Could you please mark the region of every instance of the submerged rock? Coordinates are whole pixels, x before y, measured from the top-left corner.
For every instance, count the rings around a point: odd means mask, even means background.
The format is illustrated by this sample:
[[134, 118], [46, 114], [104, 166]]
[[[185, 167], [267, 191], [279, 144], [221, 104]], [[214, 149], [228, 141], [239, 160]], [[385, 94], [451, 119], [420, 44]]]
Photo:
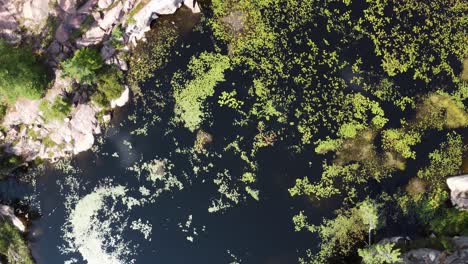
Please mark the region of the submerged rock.
[[451, 192], [451, 202], [458, 208], [462, 210], [468, 210], [468, 175], [463, 175], [461, 176], [451, 177], [447, 179], [447, 184]]

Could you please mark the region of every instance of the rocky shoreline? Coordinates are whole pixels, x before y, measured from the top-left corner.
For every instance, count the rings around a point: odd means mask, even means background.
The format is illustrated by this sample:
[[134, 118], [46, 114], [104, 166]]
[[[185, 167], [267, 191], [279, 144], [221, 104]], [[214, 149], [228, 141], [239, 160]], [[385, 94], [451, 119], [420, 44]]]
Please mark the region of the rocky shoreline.
[[[192, 0], [90, 0], [86, 1], [70, 0], [41, 0], [37, 1], [27, 0], [0, 0], [0, 36], [11, 44], [26, 43], [31, 45], [37, 54], [41, 54], [52, 73], [51, 85], [44, 98], [51, 103], [58, 96], [65, 96], [72, 99], [72, 109], [69, 115], [63, 120], [46, 121], [39, 109], [40, 100], [20, 99], [8, 109], [1, 125], [4, 129], [0, 136], [4, 151], [20, 157], [27, 162], [39, 159], [53, 161], [80, 153], [91, 148], [95, 140], [94, 135], [100, 134], [102, 124], [110, 120], [112, 109], [126, 104], [131, 95], [127, 85], [120, 98], [111, 101], [108, 108], [103, 108], [90, 102], [91, 93], [88, 84], [80, 84], [70, 78], [63, 76], [59, 66], [62, 61], [72, 56], [75, 50], [85, 47], [100, 47], [100, 54], [105, 64], [116, 65], [123, 73], [129, 69], [124, 55], [132, 51], [139, 41], [145, 41], [145, 32], [149, 31], [151, 22], [162, 15], [175, 13], [183, 4], [195, 13], [200, 11], [198, 4]], [[112, 33], [117, 27], [123, 33], [119, 38], [120, 46], [117, 50], [111, 43]]]

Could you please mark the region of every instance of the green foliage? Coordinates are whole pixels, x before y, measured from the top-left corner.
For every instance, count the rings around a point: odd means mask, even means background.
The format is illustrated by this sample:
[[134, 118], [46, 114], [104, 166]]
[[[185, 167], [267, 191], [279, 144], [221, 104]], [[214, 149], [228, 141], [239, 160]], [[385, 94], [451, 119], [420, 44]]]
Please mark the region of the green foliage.
[[468, 211], [461, 211], [457, 209], [453, 208], [449, 208], [442, 211], [442, 213], [436, 215], [430, 222], [430, 226], [432, 231], [441, 236], [447, 236], [468, 235]]
[[411, 147], [415, 145], [421, 141], [421, 136], [418, 132], [412, 131], [406, 131], [402, 129], [388, 129], [383, 131], [382, 136], [383, 148], [390, 151], [394, 151], [400, 154], [402, 157], [415, 159], [416, 155], [415, 151], [411, 150]]
[[7, 105], [0, 103], [0, 122], [2, 122], [4, 117], [5, 117], [7, 110]]
[[324, 154], [331, 151], [337, 151], [341, 146], [343, 142], [342, 140], [336, 139], [330, 139], [329, 137], [325, 140], [319, 140], [315, 142], [316, 145], [315, 152], [319, 154]]
[[45, 28], [46, 33], [41, 42], [41, 46], [45, 48], [47, 48], [52, 42], [54, 40], [56, 31], [60, 24], [60, 22], [56, 16], [51, 15], [47, 17]]
[[52, 104], [49, 101], [45, 99], [42, 100], [39, 105], [39, 109], [42, 113], [43, 118], [48, 122], [55, 120], [63, 121], [70, 113], [72, 109], [70, 101], [60, 96], [56, 96]]
[[295, 222], [299, 225], [296, 229], [297, 230], [304, 226], [312, 232], [317, 232], [321, 240], [319, 253], [312, 257], [311, 263], [326, 263], [332, 257], [346, 256], [353, 252], [355, 248], [362, 244], [365, 239], [367, 232], [373, 228], [377, 228], [378, 224], [378, 219], [377, 208], [374, 201], [367, 200], [348, 210], [341, 210], [333, 220], [324, 220], [320, 226], [312, 226], [302, 223], [307, 220], [302, 216], [302, 213], [297, 217]]
[[97, 83], [96, 91], [91, 98], [93, 102], [102, 107], [109, 107], [110, 101], [116, 99], [120, 97], [125, 88], [123, 84], [122, 75], [121, 71], [120, 71], [114, 67], [107, 67], [103, 72], [99, 73], [97, 79], [96, 83]]
[[16, 47], [11, 47], [2, 40], [0, 40], [0, 100], [12, 104], [19, 98], [21, 97], [29, 99], [39, 99], [43, 94], [46, 87], [46, 75], [44, 70], [38, 62], [36, 57], [30, 48], [22, 46]]
[[246, 172], [242, 174], [241, 181], [245, 183], [252, 183], [256, 182], [256, 179], [255, 174], [254, 174], [250, 172]]
[[295, 231], [298, 232], [305, 229], [306, 230], [310, 230], [308, 231], [314, 232], [314, 226], [310, 225], [308, 222], [307, 216], [304, 213], [304, 211], [300, 211], [299, 214], [293, 216], [293, 222]]
[[237, 92], [235, 90], [230, 92], [223, 91], [221, 95], [219, 97], [218, 104], [221, 106], [225, 106], [238, 110], [242, 107], [244, 102], [236, 99], [235, 97], [237, 94]]
[[462, 136], [454, 132], [447, 134], [447, 141], [440, 144], [439, 148], [429, 154], [429, 158], [430, 162], [428, 166], [418, 171], [418, 176], [430, 183], [431, 188], [436, 189], [441, 189], [445, 184], [445, 177], [456, 175], [461, 172], [461, 168], [463, 161], [463, 154], [466, 149], [463, 142]]
[[429, 82], [435, 75], [444, 74], [455, 79], [454, 71], [448, 58], [462, 59], [468, 49], [468, 42], [464, 30], [468, 25], [465, 13], [467, 8], [466, 2], [461, 0], [421, 1], [409, 0], [401, 1], [367, 0], [368, 6], [356, 29], [372, 39], [375, 47], [375, 53], [382, 57], [382, 66], [389, 76], [410, 71], [415, 79], [419, 79]]
[[97, 71], [103, 67], [103, 62], [98, 50], [97, 49], [85, 47], [80, 49], [75, 52], [73, 57], [63, 61], [61, 65], [64, 72], [64, 75], [73, 78], [80, 83], [90, 84], [95, 82], [97, 74]]
[[188, 71], [184, 75], [180, 72], [174, 76], [172, 83], [174, 88], [175, 108], [175, 114], [183, 123], [185, 127], [192, 131], [198, 128], [205, 116], [203, 109], [203, 104], [206, 99], [214, 94], [214, 89], [218, 82], [224, 81], [224, 71], [230, 67], [229, 58], [220, 54], [208, 53], [202, 53], [200, 56], [192, 58], [188, 66]]
[[30, 254], [29, 249], [26, 243], [22, 237], [19, 231], [10, 223], [4, 220], [0, 224], [0, 254], [6, 257], [8, 263], [13, 264], [32, 264], [34, 263]]
[[394, 249], [395, 244], [391, 243], [385, 243], [383, 244], [377, 244], [369, 248], [362, 249], [358, 249], [359, 256], [361, 257], [364, 264], [385, 264], [398, 263], [402, 261], [400, 257], [401, 254], [400, 249]]
[[377, 228], [379, 215], [378, 214], [378, 206], [375, 201], [369, 200], [365, 200], [359, 205], [358, 209], [360, 214], [362, 218], [363, 223], [367, 226], [369, 231], [371, 230], [375, 230]]
[[468, 58], [465, 58], [463, 61], [463, 68], [461, 76], [461, 79], [464, 81], [468, 81]]
[[[113, 30], [111, 34], [110, 41], [111, 46], [115, 48], [115, 49], [119, 49], [123, 48], [124, 44], [123, 43], [123, 36], [124, 32], [121, 26], [116, 26]], [[119, 2], [114, 2], [117, 3]]]

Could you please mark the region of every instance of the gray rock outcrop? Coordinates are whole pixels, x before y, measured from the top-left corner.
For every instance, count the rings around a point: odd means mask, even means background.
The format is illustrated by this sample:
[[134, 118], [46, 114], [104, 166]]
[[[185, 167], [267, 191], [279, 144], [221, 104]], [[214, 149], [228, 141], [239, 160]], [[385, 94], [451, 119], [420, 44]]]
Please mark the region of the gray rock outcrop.
[[126, 33], [129, 39], [129, 43], [136, 45], [136, 41], [144, 38], [144, 33], [150, 30], [150, 23], [160, 15], [173, 14], [177, 9], [181, 7], [183, 0], [150, 0], [148, 3], [137, 10], [131, 17], [127, 18], [127, 25]]
[[0, 205], [0, 219], [4, 220], [11, 221], [12, 224], [22, 232], [25, 232], [26, 228], [22, 221], [15, 215], [13, 210], [12, 207], [5, 205]]
[[450, 196], [452, 204], [453, 204], [459, 209], [464, 210], [468, 210], [468, 175], [463, 175], [461, 176], [451, 177], [446, 180], [448, 186], [451, 192]]
[[22, 12], [23, 24], [26, 28], [33, 29], [36, 31], [40, 30], [44, 25], [49, 14], [49, 0], [25, 0], [22, 6]]
[[452, 240], [455, 249], [453, 253], [443, 252], [438, 250], [426, 248], [417, 249], [411, 250], [403, 254], [402, 259], [404, 260], [400, 263], [411, 264], [463, 264], [468, 263], [468, 237], [464, 236], [459, 237], [454, 237]]
[[12, 0], [0, 0], [0, 37], [4, 39], [10, 43], [18, 43], [21, 39], [20, 31], [20, 27], [18, 22], [15, 17], [17, 16], [17, 10]]

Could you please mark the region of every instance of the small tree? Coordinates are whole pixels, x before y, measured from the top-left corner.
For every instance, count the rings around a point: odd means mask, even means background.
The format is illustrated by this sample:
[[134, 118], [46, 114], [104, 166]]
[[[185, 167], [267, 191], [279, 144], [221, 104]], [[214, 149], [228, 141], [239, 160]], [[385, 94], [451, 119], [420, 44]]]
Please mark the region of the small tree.
[[368, 232], [368, 245], [371, 245], [371, 232], [377, 228], [378, 224], [378, 205], [373, 201], [368, 199], [362, 202], [359, 207], [359, 213], [365, 226], [367, 226]]
[[64, 75], [75, 79], [80, 83], [84, 83], [89, 84], [95, 82], [96, 76], [97, 71], [103, 66], [103, 62], [101, 57], [99, 53], [96, 49], [86, 47], [76, 51], [73, 57], [62, 62], [62, 67], [64, 71]]

